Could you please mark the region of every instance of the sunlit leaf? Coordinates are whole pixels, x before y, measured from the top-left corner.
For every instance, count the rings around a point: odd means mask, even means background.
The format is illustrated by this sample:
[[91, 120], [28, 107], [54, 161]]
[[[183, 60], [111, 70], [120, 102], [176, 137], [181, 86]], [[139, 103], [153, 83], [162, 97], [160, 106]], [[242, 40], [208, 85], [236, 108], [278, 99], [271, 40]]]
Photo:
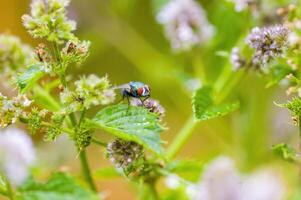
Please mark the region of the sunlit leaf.
[[30, 179], [24, 183], [21, 187], [18, 192], [17, 200], [73, 200], [77, 199], [94, 200], [98, 200], [101, 198], [97, 196], [97, 194], [92, 192], [86, 189], [76, 182], [75, 179], [70, 176], [63, 173], [56, 173], [45, 183], [38, 182], [32, 179]]
[[116, 136], [125, 140], [129, 140], [134, 141], [153, 151], [157, 153], [162, 153], [160, 134], [163, 130], [163, 127], [159, 123], [157, 114], [150, 113], [147, 109], [140, 107], [130, 107], [126, 105], [122, 104], [123, 105], [116, 105], [110, 106], [98, 112], [92, 121], [95, 126], [104, 130]]
[[212, 119], [218, 117], [224, 116], [231, 112], [235, 111], [239, 106], [239, 102], [237, 101], [230, 103], [215, 104], [212, 95], [213, 92], [211, 87], [204, 87], [197, 90], [193, 98], [193, 106], [194, 114], [196, 119], [202, 121]]
[[42, 77], [44, 73], [42, 69], [41, 70], [42, 65], [40, 64], [34, 64], [30, 66], [29, 66], [27, 70], [22, 74], [17, 77], [17, 84], [21, 92], [23, 93], [27, 91], [29, 89]]

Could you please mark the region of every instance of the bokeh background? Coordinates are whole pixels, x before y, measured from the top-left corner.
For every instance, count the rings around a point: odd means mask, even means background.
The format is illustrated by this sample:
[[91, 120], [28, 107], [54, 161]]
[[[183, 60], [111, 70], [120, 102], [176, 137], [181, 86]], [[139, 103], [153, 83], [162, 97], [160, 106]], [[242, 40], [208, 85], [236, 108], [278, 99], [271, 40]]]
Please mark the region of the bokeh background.
[[[156, 18], [160, 1], [142, 0], [72, 0], [69, 10], [69, 17], [78, 21], [76, 34], [81, 38], [92, 42], [90, 55], [81, 68], [73, 68], [68, 70], [73, 77], [93, 73], [103, 76], [107, 74], [112, 83], [116, 85], [123, 84], [133, 80], [138, 80], [150, 85], [152, 89], [152, 97], [159, 100], [166, 110], [164, 121], [168, 130], [161, 135], [168, 145], [191, 114], [191, 99], [192, 91], [196, 84], [193, 76], [195, 69], [192, 61], [193, 53], [174, 53], [165, 37], [162, 26], [157, 23]], [[276, 106], [274, 102], [283, 102], [287, 99], [284, 88], [277, 86], [266, 88], [266, 78], [261, 74], [250, 73], [229, 96], [241, 99], [241, 106], [239, 110], [226, 117], [200, 123], [195, 130], [193, 135], [178, 156], [178, 158], [191, 159], [204, 163], [218, 155], [229, 155], [234, 159], [241, 170], [247, 172], [267, 165], [276, 169], [285, 180], [289, 189], [293, 188], [296, 181], [298, 172], [295, 167], [276, 158], [271, 152], [271, 145], [282, 142], [288, 142], [296, 147], [297, 131], [287, 111]], [[217, 55], [216, 51], [229, 51], [236, 43], [250, 28], [246, 14], [235, 12], [233, 4], [227, 1], [219, 0], [203, 0], [198, 2], [207, 10], [208, 19], [215, 27], [215, 35], [211, 42], [197, 51], [206, 71], [210, 83], [214, 83], [223, 68], [228, 61], [223, 57]], [[43, 171], [37, 166], [37, 174], [46, 176], [47, 172], [57, 168], [77, 173], [80, 169], [76, 151], [71, 143], [64, 137], [51, 144], [43, 141], [41, 135], [36, 135], [35, 142], [38, 147], [40, 159], [39, 166], [44, 167]], [[132, 199], [136, 189], [126, 180], [118, 177], [106, 179], [97, 175], [97, 169], [112, 166], [105, 158], [105, 153], [99, 146], [91, 145], [88, 150], [88, 157], [96, 177], [98, 188], [106, 193], [109, 200]], [[20, 19], [23, 14], [29, 12], [30, 0], [1, 0], [0, 15], [0, 32], [19, 36], [23, 41], [34, 46], [40, 42], [32, 39], [23, 27]], [[272, 5], [286, 5], [290, 1], [270, 1]], [[104, 133], [97, 133], [97, 137], [107, 140], [111, 139]], [[197, 174], [191, 179], [198, 180]], [[91, 115], [98, 110], [91, 110]]]

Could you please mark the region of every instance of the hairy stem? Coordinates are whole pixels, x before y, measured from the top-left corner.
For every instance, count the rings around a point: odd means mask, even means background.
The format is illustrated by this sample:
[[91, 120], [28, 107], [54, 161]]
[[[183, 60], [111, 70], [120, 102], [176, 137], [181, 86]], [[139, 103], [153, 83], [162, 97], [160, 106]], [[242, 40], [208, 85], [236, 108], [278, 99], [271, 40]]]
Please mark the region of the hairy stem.
[[[83, 176], [84, 174], [85, 179], [89, 186], [91, 190], [97, 192], [96, 186], [92, 178], [91, 171], [88, 163], [86, 154], [85, 150], [81, 150], [80, 154], [80, 158], [82, 170]], [[85, 110], [83, 110], [81, 114], [81, 118], [79, 121], [79, 123], [77, 123], [76, 117], [74, 113], [71, 113], [69, 116], [71, 124], [72, 128], [78, 127], [83, 119], [85, 114]], [[61, 58], [59, 50], [58, 44], [54, 42], [53, 45], [54, 53], [59, 64], [61, 65], [60, 62], [61, 62]], [[67, 88], [67, 83], [64, 69], [60, 69], [61, 73], [59, 74], [62, 85], [66, 88]], [[64, 66], [60, 66], [63, 68], [64, 68]]]
[[90, 189], [91, 189], [96, 192], [97, 192], [96, 186], [91, 175], [91, 170], [90, 172], [89, 164], [88, 164], [85, 150], [82, 150], [80, 153], [80, 158], [82, 167], [82, 171], [87, 183], [89, 184]]

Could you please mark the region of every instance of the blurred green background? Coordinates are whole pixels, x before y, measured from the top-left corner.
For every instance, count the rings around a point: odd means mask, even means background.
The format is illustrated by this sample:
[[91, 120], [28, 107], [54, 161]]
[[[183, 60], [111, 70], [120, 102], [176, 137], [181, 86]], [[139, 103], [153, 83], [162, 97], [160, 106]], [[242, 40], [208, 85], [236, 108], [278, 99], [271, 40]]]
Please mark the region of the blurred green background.
[[[152, 89], [152, 97], [159, 100], [166, 109], [165, 123], [168, 129], [162, 136], [168, 145], [191, 114], [191, 101], [192, 89], [189, 83], [194, 77], [195, 68], [192, 59], [196, 52], [204, 67], [210, 83], [214, 83], [228, 60], [217, 55], [216, 51], [230, 51], [240, 38], [245, 36], [245, 34], [256, 21], [252, 21], [245, 13], [236, 13], [232, 3], [220, 0], [204, 0], [198, 2], [206, 9], [209, 20], [215, 27], [215, 35], [212, 41], [206, 46], [193, 52], [176, 54], [172, 52], [169, 42], [165, 38], [162, 26], [157, 23], [155, 17], [159, 7], [160, 1], [142, 0], [72, 0], [69, 10], [69, 16], [78, 22], [76, 32], [80, 39], [90, 40], [92, 42], [91, 53], [83, 67], [70, 69], [70, 73], [76, 78], [80, 75], [93, 73], [103, 76], [107, 74], [114, 85], [123, 84], [133, 80], [138, 80], [150, 85]], [[229, 116], [199, 124], [192, 137], [181, 152], [178, 158], [195, 159], [203, 163], [218, 155], [225, 154], [232, 156], [237, 162], [241, 170], [249, 171], [264, 165], [270, 165], [278, 169], [286, 180], [290, 189], [296, 183], [297, 169], [273, 156], [270, 149], [271, 145], [282, 142], [288, 142], [296, 146], [297, 130], [294, 126], [287, 110], [276, 107], [274, 102], [283, 102], [287, 99], [284, 88], [279, 87], [265, 88], [266, 82], [264, 76], [254, 73], [250, 73], [229, 96], [241, 99], [241, 108]], [[40, 149], [41, 161], [40, 165], [45, 165], [49, 170], [59, 167], [76, 173], [79, 169], [78, 162], [75, 151], [70, 143], [62, 139], [53, 144], [44, 143], [38, 136], [36, 142]], [[20, 19], [23, 14], [29, 12], [30, 0], [2, 0], [0, 11], [0, 32], [19, 36], [26, 43], [37, 45], [39, 41], [32, 39], [23, 27]], [[109, 194], [108, 199], [133, 199], [134, 188], [125, 180], [121, 178], [102, 180], [96, 178], [99, 189]], [[105, 153], [97, 146], [92, 145], [88, 150], [93, 170], [111, 165], [105, 158]], [[285, 5], [291, 1], [269, 1], [273, 5]], [[109, 139], [104, 133], [99, 133], [98, 137]], [[196, 174], [195, 180], [199, 179]]]

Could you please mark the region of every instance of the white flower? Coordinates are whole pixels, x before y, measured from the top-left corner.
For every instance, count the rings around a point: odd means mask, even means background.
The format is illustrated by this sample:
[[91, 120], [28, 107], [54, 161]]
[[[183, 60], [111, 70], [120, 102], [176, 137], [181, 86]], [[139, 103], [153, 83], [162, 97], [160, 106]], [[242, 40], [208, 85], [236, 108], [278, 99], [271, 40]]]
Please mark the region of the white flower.
[[247, 9], [252, 5], [256, 3], [255, 0], [232, 0], [235, 4], [235, 10], [238, 12], [240, 12]]
[[165, 26], [165, 32], [166, 36], [170, 41], [173, 49], [178, 50], [189, 50], [192, 46], [203, 43], [211, 38], [213, 34], [214, 30], [212, 25], [208, 21], [206, 17], [206, 13], [200, 5], [193, 0], [171, 0], [160, 12], [157, 17], [158, 22]]
[[35, 151], [31, 140], [29, 136], [21, 130], [13, 127], [10, 127], [0, 132], [0, 169], [6, 176], [10, 182], [13, 186], [17, 186], [21, 184], [27, 177], [28, 173], [28, 169], [33, 163], [35, 159]]
[[243, 195], [244, 199], [242, 200], [282, 200], [284, 196], [285, 192], [285, 189], [283, 185], [279, 176], [271, 171], [267, 170], [263, 170], [256, 172], [250, 176], [245, 179], [243, 187]]
[[280, 178], [275, 175], [271, 170], [264, 170], [245, 176], [240, 175], [235, 166], [234, 161], [229, 158], [225, 157], [218, 157], [208, 166], [203, 175], [201, 181], [198, 186], [198, 192], [196, 196], [191, 199], [196, 200], [279, 200], [284, 199], [285, 191], [286, 190], [284, 185]]
[[173, 174], [171, 175], [170, 175], [165, 179], [165, 183], [167, 187], [171, 189], [175, 189], [179, 188], [181, 184], [180, 181], [179, 177], [177, 175]]
[[241, 200], [241, 179], [235, 167], [234, 162], [230, 159], [226, 157], [219, 157], [210, 164], [205, 171], [203, 175], [201, 183], [199, 185], [199, 190], [198, 194], [194, 200]]

